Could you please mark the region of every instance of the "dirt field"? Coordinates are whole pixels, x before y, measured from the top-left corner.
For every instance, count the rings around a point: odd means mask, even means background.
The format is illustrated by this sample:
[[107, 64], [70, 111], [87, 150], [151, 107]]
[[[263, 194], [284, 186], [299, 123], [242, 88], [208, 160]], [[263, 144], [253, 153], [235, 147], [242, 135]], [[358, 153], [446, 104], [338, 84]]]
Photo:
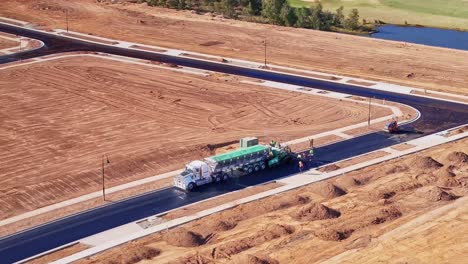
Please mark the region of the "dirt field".
[[[366, 120], [367, 116], [366, 105], [349, 102], [339, 102], [340, 107], [336, 107], [337, 100], [310, 96], [303, 94], [242, 84], [236, 77], [219, 75], [203, 77], [144, 66], [89, 57], [72, 57], [12, 68], [0, 71], [0, 81], [2, 85], [0, 104], [1, 141], [0, 204], [0, 216], [4, 218], [73, 197], [99, 190], [101, 183], [101, 155], [108, 155], [110, 162], [105, 169], [107, 187], [132, 180], [182, 168], [186, 162], [213, 154], [217, 148], [237, 143], [239, 138], [246, 136], [257, 136], [263, 141], [274, 139], [284, 141], [326, 131]], [[392, 113], [387, 109], [375, 108], [372, 117], [385, 116]]]
[[65, 9], [69, 10], [70, 29], [74, 31], [172, 48], [176, 48], [230, 57], [242, 58], [262, 62], [264, 54], [263, 41], [267, 35], [268, 62], [272, 63], [375, 79], [391, 82], [467, 94], [468, 73], [468, 52], [451, 50], [378, 40], [362, 37], [300, 29], [278, 27], [214, 18], [208, 15], [197, 15], [190, 12], [147, 7], [143, 4], [116, 4], [110, 5], [92, 0], [61, 1], [57, 0], [13, 0], [0, 2], [0, 15], [33, 22], [44, 27], [65, 28]]
[[0, 37], [0, 50], [5, 49], [12, 48], [19, 45], [18, 44], [17, 42], [16, 42], [1, 38], [1, 35]]
[[136, 263], [144, 259], [143, 263], [316, 263], [328, 260], [332, 263], [360, 263], [393, 262], [425, 263], [435, 261], [441, 263], [456, 263], [465, 258], [468, 242], [466, 238], [466, 196], [468, 192], [468, 156], [465, 152], [468, 139], [458, 141], [402, 158], [376, 165], [335, 178], [254, 202], [238, 206], [233, 209], [209, 216], [182, 226], [135, 241], [79, 262], [84, 263]]

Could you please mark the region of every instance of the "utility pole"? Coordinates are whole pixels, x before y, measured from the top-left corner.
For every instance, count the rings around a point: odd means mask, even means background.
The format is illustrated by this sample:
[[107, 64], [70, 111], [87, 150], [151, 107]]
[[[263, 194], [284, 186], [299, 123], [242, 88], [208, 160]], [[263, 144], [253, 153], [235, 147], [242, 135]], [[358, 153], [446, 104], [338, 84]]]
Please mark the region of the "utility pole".
[[264, 67], [267, 68], [267, 41], [266, 36], [265, 34], [264, 47]]
[[64, 10], [66, 11], [66, 30], [68, 34], [69, 31], [69, 26], [68, 13], [68, 9]]
[[[105, 192], [105, 170], [104, 155], [102, 155], [102, 189], [103, 197], [103, 201], [106, 201]], [[110, 162], [106, 154], [106, 161], [108, 165]]]
[[369, 97], [369, 101], [368, 114], [368, 127], [370, 126], [371, 114], [371, 99], [373, 98]]

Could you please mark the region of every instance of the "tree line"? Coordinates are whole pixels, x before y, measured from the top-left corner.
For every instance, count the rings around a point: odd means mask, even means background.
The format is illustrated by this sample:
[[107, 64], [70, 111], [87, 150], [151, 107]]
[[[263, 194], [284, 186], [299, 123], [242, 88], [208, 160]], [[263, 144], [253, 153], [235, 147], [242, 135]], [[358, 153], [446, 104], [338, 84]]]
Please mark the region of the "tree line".
[[315, 6], [295, 8], [290, 6], [287, 0], [146, 0], [147, 4], [151, 6], [161, 6], [166, 8], [195, 10], [201, 12], [213, 12], [222, 15], [227, 18], [255, 20], [254, 21], [292, 27], [305, 28], [328, 31], [360, 31], [365, 32], [372, 31], [373, 28], [362, 24], [359, 19], [359, 11], [353, 8], [346, 16], [342, 6], [334, 12], [324, 10], [322, 5], [319, 1]]

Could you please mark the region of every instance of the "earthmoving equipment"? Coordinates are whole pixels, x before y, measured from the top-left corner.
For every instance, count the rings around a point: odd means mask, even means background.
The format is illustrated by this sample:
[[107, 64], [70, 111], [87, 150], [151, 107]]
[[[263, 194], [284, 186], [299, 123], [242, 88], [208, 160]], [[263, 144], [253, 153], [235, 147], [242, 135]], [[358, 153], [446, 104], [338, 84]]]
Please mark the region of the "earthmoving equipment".
[[385, 125], [385, 130], [389, 132], [389, 133], [393, 133], [397, 132], [399, 128], [398, 125], [397, 121], [396, 119], [392, 119], [390, 122]]
[[237, 150], [209, 157], [202, 160], [193, 161], [187, 164], [184, 171], [175, 177], [174, 182], [174, 186], [187, 191], [192, 191], [195, 187], [215, 182], [220, 183], [226, 180], [236, 171], [240, 171], [246, 174], [250, 174], [254, 172], [277, 166], [292, 160], [292, 155], [289, 147], [278, 148], [266, 145], [256, 145], [241, 148]]

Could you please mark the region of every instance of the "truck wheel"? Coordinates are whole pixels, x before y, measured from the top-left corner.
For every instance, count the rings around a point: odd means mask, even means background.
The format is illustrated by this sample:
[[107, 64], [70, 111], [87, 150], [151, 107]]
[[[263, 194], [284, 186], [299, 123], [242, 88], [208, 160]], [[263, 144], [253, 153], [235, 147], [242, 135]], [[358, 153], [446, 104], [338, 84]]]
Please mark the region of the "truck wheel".
[[266, 164], [264, 163], [261, 164], [261, 168], [263, 171], [266, 167]]
[[256, 172], [260, 170], [260, 168], [257, 164], [254, 168], [254, 169]]
[[227, 173], [224, 173], [223, 175], [223, 179], [224, 181], [228, 180], [229, 176]]
[[247, 172], [248, 170], [248, 174], [251, 174], [253, 171], [252, 167], [248, 167]]
[[195, 184], [191, 182], [191, 183], [188, 184], [187, 189], [188, 191], [192, 191], [195, 187]]
[[219, 183], [223, 180], [222, 179], [221, 175], [217, 175], [215, 178], [215, 182], [218, 183]]

